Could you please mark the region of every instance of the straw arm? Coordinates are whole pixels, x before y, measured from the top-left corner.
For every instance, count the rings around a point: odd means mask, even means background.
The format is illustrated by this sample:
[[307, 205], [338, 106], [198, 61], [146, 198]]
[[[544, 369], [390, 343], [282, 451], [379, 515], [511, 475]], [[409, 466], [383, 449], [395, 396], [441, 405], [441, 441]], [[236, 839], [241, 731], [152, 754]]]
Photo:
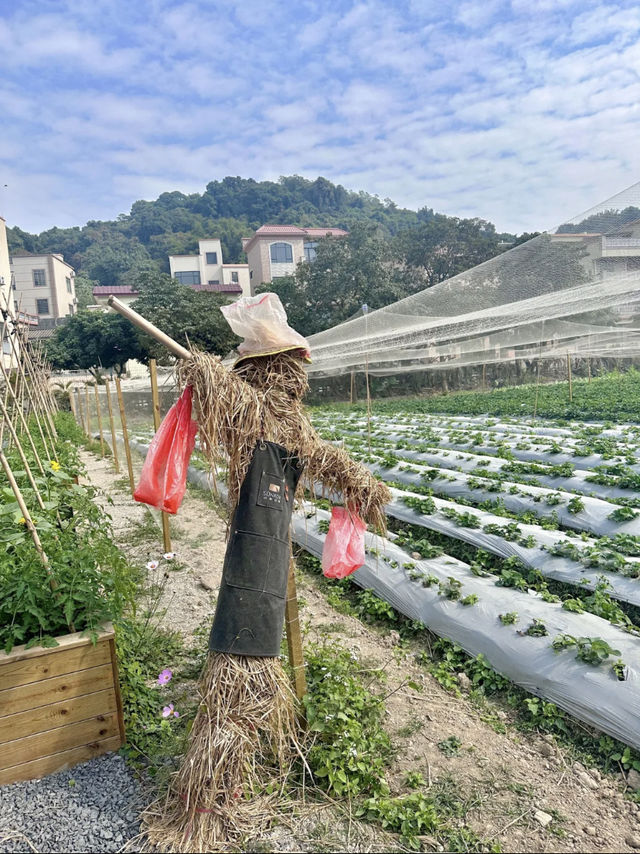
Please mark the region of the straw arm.
[[126, 318], [144, 332], [148, 334], [164, 345], [171, 353], [179, 358], [185, 360], [191, 358], [191, 352], [185, 348], [139, 314], [112, 295], [110, 295], [107, 301], [109, 306]]

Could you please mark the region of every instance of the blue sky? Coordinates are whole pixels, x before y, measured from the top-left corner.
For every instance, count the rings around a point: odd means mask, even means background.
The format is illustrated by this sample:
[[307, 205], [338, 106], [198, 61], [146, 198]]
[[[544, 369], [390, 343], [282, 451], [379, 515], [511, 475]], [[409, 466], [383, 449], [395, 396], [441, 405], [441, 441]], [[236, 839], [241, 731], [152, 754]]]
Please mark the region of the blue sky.
[[365, 190], [414, 209], [426, 205], [450, 215], [487, 217], [501, 230], [517, 231], [550, 228], [640, 179], [640, 7], [635, 0], [604, 3], [590, 0], [472, 0], [444, 3], [439, 0], [299, 0], [295, 3], [266, 0], [18, 0], [0, 5], [0, 37], [3, 60], [0, 81], [0, 215], [29, 231], [117, 217], [139, 198], [152, 199], [165, 190], [202, 191], [209, 180], [231, 175], [273, 180], [282, 174], [321, 175], [355, 190]]

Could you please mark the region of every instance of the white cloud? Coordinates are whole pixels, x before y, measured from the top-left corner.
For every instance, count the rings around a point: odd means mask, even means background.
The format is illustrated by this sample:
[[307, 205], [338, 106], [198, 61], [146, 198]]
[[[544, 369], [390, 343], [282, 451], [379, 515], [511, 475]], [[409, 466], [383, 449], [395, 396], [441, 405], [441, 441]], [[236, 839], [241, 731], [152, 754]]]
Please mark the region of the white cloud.
[[90, 11], [82, 0], [31, 0], [0, 21], [0, 41], [8, 45], [0, 108], [7, 121], [0, 149], [0, 184], [11, 178], [12, 194], [6, 213], [13, 222], [30, 229], [108, 217], [128, 208], [132, 201], [170, 189], [201, 190], [209, 180], [233, 173], [258, 179], [294, 173], [326, 177], [415, 208], [425, 205], [449, 213], [492, 219], [501, 231], [549, 227], [637, 178], [640, 165], [637, 137], [640, 97], [640, 13], [633, 3], [560, 0], [471, 0], [450, 6], [406, 1], [340, 0], [335, 6], [305, 1], [295, 8], [275, 1], [150, 0], [143, 7], [120, 0], [95, 0]]

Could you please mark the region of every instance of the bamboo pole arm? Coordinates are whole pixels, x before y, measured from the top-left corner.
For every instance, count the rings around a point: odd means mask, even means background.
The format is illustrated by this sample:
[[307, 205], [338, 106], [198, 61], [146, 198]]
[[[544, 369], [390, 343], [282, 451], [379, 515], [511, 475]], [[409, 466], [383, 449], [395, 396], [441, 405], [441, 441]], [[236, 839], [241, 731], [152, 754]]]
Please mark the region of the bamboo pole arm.
[[139, 314], [112, 295], [110, 295], [107, 301], [109, 306], [126, 318], [144, 332], [148, 334], [164, 345], [171, 353], [181, 359], [189, 359], [191, 355], [190, 351], [183, 347]]

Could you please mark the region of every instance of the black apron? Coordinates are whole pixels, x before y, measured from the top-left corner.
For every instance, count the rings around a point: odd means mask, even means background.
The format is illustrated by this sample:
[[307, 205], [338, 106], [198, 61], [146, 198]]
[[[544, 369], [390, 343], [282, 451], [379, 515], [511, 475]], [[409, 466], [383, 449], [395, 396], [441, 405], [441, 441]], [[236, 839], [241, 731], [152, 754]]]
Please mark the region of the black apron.
[[272, 657], [280, 655], [290, 558], [289, 529], [295, 492], [302, 470], [299, 459], [281, 446], [271, 442], [261, 441], [256, 445], [250, 466], [241, 487], [237, 506], [232, 517], [230, 537], [225, 556], [222, 581], [209, 642], [209, 650], [239, 655]]

